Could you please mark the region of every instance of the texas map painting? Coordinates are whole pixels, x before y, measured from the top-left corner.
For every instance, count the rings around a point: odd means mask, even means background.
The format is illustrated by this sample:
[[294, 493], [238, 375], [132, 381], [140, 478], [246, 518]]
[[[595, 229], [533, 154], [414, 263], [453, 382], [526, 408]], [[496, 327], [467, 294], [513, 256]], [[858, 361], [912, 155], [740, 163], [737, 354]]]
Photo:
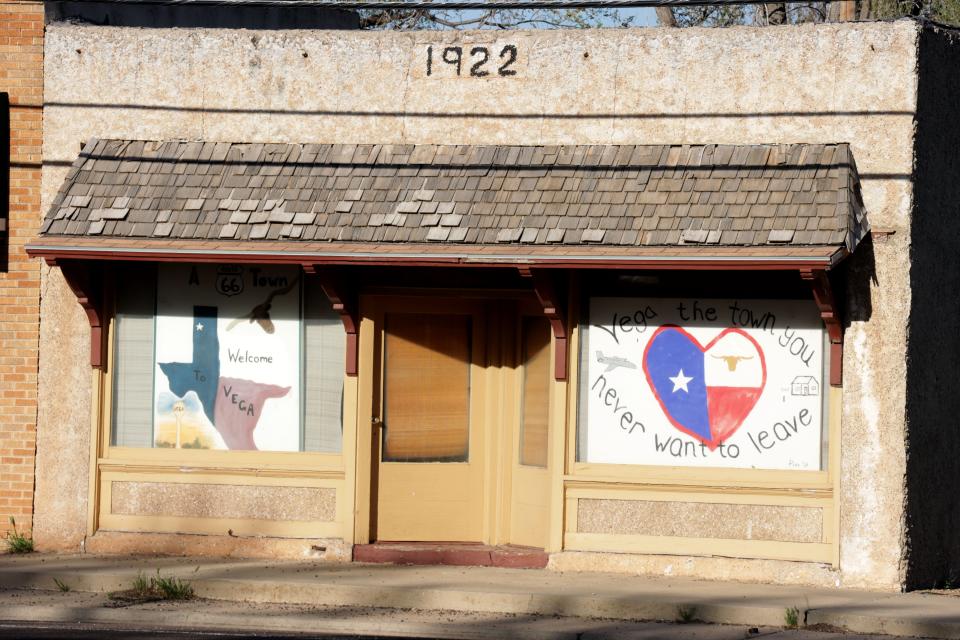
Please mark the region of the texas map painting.
[[155, 443], [157, 447], [287, 451], [299, 450], [300, 440], [299, 363], [300, 317], [300, 294], [297, 270], [280, 267], [193, 265], [166, 265], [159, 271], [156, 334]]
[[593, 298], [590, 304], [590, 322], [584, 334], [587, 363], [583, 384], [587, 427], [581, 429], [579, 456], [584, 462], [781, 469], [820, 469], [823, 362], [823, 326], [812, 301], [683, 299]]

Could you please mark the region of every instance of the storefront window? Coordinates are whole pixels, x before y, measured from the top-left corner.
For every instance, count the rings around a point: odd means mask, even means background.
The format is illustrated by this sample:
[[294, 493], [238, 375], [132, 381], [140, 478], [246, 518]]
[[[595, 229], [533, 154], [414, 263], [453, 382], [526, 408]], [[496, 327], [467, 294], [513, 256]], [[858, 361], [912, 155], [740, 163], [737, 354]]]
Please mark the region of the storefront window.
[[113, 428], [114, 446], [194, 449], [340, 452], [341, 443], [344, 331], [319, 288], [304, 286], [298, 268], [282, 266], [159, 265], [156, 270], [131, 272], [117, 286]]
[[581, 329], [580, 403], [578, 461], [594, 463], [801, 470], [819, 470], [825, 467], [824, 438], [825, 348], [823, 325], [812, 300], [633, 297], [595, 297], [588, 300], [587, 318]]

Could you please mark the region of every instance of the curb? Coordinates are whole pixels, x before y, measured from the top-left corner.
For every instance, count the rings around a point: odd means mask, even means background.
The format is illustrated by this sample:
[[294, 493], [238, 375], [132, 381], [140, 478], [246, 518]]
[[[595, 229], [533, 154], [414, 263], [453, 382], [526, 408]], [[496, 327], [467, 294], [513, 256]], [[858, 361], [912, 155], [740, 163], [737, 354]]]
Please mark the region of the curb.
[[[190, 581], [198, 597], [214, 600], [282, 604], [367, 607], [393, 609], [446, 610], [466, 612], [598, 618], [620, 621], [675, 621], [682, 616], [703, 623], [775, 627], [783, 627], [785, 608], [784, 603], [755, 604], [721, 603], [691, 599], [683, 594], [643, 595], [634, 597], [570, 594], [566, 595], [492, 589], [436, 589], [405, 586], [334, 585], [327, 582], [256, 580], [194, 577], [193, 571], [170, 567], [162, 572]], [[878, 598], [862, 603], [841, 604], [833, 607], [800, 609], [799, 618], [807, 625], [824, 624], [857, 633], [936, 638], [960, 638], [960, 616], [944, 618], [898, 615], [895, 596], [877, 594]], [[128, 588], [137, 571], [67, 571], [58, 572], [57, 577], [66, 582], [76, 591], [101, 593]], [[347, 634], [356, 633], [401, 637], [420, 634], [440, 638], [474, 638], [470, 633], [452, 634], [449, 629], [437, 627], [399, 631], [371, 626], [368, 630], [355, 624], [342, 627], [324, 621], [325, 632]], [[0, 573], [0, 588], [57, 590], [52, 574], [18, 571]], [[46, 621], [77, 621], [80, 612], [67, 608], [25, 606], [20, 613], [14, 608], [3, 611], [2, 618], [35, 621], [41, 608]], [[264, 620], [270, 629], [317, 631], [316, 622], [308, 627], [297, 627], [296, 617], [265, 618], [250, 628], [263, 628]], [[238, 625], [237, 620], [211, 614], [184, 617], [183, 623], [201, 626]], [[120, 611], [105, 609], [97, 612], [83, 611], [84, 622], [129, 623]], [[166, 627], [166, 620], [159, 620], [148, 623]], [[551, 632], [543, 637], [558, 638], [564, 634]]]
[[[339, 623], [326, 620], [319, 622], [314, 618], [305, 619], [301, 616], [262, 617], [244, 620], [228, 614], [194, 613], [178, 614], [177, 624], [170, 625], [170, 615], [138, 611], [136, 622], [137, 627], [155, 627], [170, 631], [181, 629], [185, 631], [222, 631], [226, 629], [241, 631], [254, 631], [274, 633], [307, 633], [319, 635], [362, 637], [430, 638], [437, 640], [480, 640], [489, 638], [489, 631], [454, 630], [446, 626], [405, 622], [402, 629], [381, 624], [366, 624], [359, 622]], [[129, 628], [131, 624], [129, 612], [119, 609], [89, 609], [29, 605], [4, 608], [2, 615], [4, 621], [28, 622], [101, 624]], [[541, 632], [524, 629], [523, 638], [533, 640], [581, 640], [585, 635], [575, 632]]]
[[[360, 606], [395, 609], [447, 610], [486, 613], [603, 618], [622, 621], [676, 621], [682, 611], [689, 611], [693, 620], [709, 623], [761, 626], [782, 626], [784, 611], [780, 606], [733, 605], [678, 601], [668, 596], [661, 598], [617, 598], [588, 595], [558, 595], [486, 590], [418, 589], [407, 587], [378, 587], [301, 582], [235, 580], [219, 578], [191, 578], [186, 571], [168, 571], [167, 573], [190, 581], [198, 597], [216, 600], [264, 603], [336, 606]], [[136, 572], [65, 572], [57, 577], [69, 583], [74, 590], [101, 593], [128, 588]], [[0, 574], [0, 587], [56, 590], [52, 576], [26, 572]]]

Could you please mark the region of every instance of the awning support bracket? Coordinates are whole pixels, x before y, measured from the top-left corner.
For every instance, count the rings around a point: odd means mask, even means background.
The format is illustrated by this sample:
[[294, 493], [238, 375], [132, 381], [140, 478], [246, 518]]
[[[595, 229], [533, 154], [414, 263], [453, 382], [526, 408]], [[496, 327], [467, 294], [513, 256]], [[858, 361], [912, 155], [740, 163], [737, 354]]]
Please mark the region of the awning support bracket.
[[107, 362], [106, 355], [104, 311], [104, 287], [99, 268], [94, 264], [68, 260], [60, 261], [54, 258], [46, 258], [49, 267], [59, 267], [66, 283], [74, 294], [85, 313], [90, 327], [90, 363], [93, 368], [104, 370]]
[[830, 342], [830, 364], [829, 381], [831, 386], [842, 387], [843, 331], [843, 326], [828, 275], [825, 270], [801, 270], [801, 277], [810, 284], [814, 298], [827, 331]]
[[303, 264], [304, 273], [313, 275], [317, 278], [321, 288], [335, 310], [339, 315], [346, 333], [345, 373], [349, 376], [356, 376], [358, 372], [358, 339], [359, 321], [356, 303], [356, 298], [349, 293], [343, 282], [327, 269], [317, 269], [315, 264]]
[[521, 266], [519, 270], [521, 275], [532, 280], [534, 292], [543, 309], [544, 315], [550, 323], [554, 336], [554, 378], [558, 381], [566, 381], [568, 374], [568, 341], [567, 326], [564, 307], [560, 302], [551, 274], [547, 273], [542, 270]]

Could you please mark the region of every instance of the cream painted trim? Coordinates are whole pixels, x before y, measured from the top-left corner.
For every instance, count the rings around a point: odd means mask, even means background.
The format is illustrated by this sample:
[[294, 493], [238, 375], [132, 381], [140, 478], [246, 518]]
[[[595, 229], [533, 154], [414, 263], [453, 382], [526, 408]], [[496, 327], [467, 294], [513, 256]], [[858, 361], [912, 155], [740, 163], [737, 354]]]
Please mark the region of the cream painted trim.
[[[301, 470], [316, 469], [327, 471], [344, 471], [343, 455], [334, 453], [300, 452], [239, 451], [192, 449], [145, 448], [108, 446], [103, 459], [110, 462], [130, 462], [163, 466], [190, 467], [213, 467], [227, 469], [274, 469]], [[106, 426], [109, 430], [109, 419]]]
[[[567, 329], [567, 381], [558, 381], [551, 375], [549, 421], [549, 452], [548, 467], [550, 486], [549, 498], [550, 502], [547, 552], [557, 552], [562, 550], [564, 546], [565, 500], [563, 479], [567, 468], [567, 462], [570, 451], [568, 433], [576, 434], [576, 419], [571, 420], [569, 415], [571, 390], [576, 397], [576, 360], [578, 356], [577, 341], [572, 329], [576, 326], [576, 316], [579, 312], [577, 292], [578, 288], [574, 278], [570, 277], [566, 283], [568, 305], [566, 321]], [[556, 348], [556, 337], [551, 330], [551, 350], [550, 371], [555, 371]], [[575, 412], [576, 406], [575, 399], [573, 405]]]
[[622, 500], [691, 503], [734, 504], [765, 506], [795, 506], [815, 508], [826, 508], [832, 506], [831, 496], [797, 494], [773, 496], [746, 492], [739, 493], [721, 492], [685, 491], [680, 488], [673, 488], [669, 493], [646, 488], [624, 487], [619, 489], [601, 488], [582, 487], [567, 487], [567, 497], [572, 499]]
[[[564, 432], [562, 440], [565, 449], [562, 461], [561, 475], [559, 481], [552, 478], [553, 487], [559, 486], [563, 496], [566, 513], [562, 520], [563, 528], [561, 532], [561, 549], [567, 549], [567, 536], [576, 531], [578, 511], [577, 500], [567, 499], [567, 480], [573, 472], [576, 462], [578, 430], [579, 400], [580, 337], [581, 293], [579, 277], [575, 275], [570, 279], [568, 291], [568, 376], [565, 392], [564, 418], [563, 422]], [[556, 527], [555, 523], [551, 521], [551, 526]]]
[[[507, 544], [512, 543], [513, 509], [516, 489], [518, 485], [517, 472], [521, 447], [520, 442], [522, 418], [522, 382], [524, 378], [521, 355], [522, 337], [519, 323], [510, 323], [502, 314], [497, 321], [500, 325], [500, 378], [497, 384], [501, 398], [499, 428], [500, 444], [492, 458], [496, 459], [498, 489], [496, 498], [498, 519], [494, 544]], [[514, 318], [523, 319], [518, 310]]]
[[[91, 424], [89, 450], [88, 485], [87, 498], [87, 528], [86, 534], [89, 538], [97, 531], [99, 523], [98, 513], [100, 478], [100, 473], [98, 462], [102, 448], [102, 441], [101, 436], [103, 415], [109, 412], [104, 411], [104, 386], [104, 374], [101, 370], [94, 368], [91, 373], [92, 400], [91, 405]], [[112, 367], [112, 361], [107, 365]]]
[[[481, 411], [483, 432], [482, 485], [481, 507], [482, 515], [482, 539], [488, 544], [496, 544], [499, 536], [502, 507], [500, 501], [501, 473], [505, 471], [501, 466], [503, 443], [502, 431], [510, 425], [503, 425], [503, 381], [504, 351], [502, 343], [503, 321], [501, 314], [490, 310], [485, 310], [472, 317], [475, 321], [479, 318], [484, 323], [482, 327], [473, 326], [471, 332], [484, 331], [483, 342], [484, 356], [478, 367], [482, 373], [484, 400]], [[471, 421], [470, 429], [481, 426]], [[476, 392], [472, 383], [470, 394]]]
[[671, 467], [665, 466], [573, 463], [573, 472], [566, 478], [587, 482], [628, 482], [662, 484], [677, 484], [730, 487], [754, 487], [760, 489], [781, 489], [786, 488], [831, 490], [833, 486], [828, 471], [799, 471], [742, 469]]
[[178, 533], [216, 535], [230, 535], [234, 537], [273, 537], [311, 539], [342, 537], [340, 524], [335, 522], [291, 521], [258, 520], [248, 519], [223, 519], [184, 517], [153, 517], [113, 515], [104, 517], [101, 529], [120, 532]]
[[[833, 551], [831, 562], [835, 568], [840, 568], [841, 519], [839, 498], [841, 490], [841, 453], [843, 392], [842, 387], [829, 386], [829, 416], [828, 455], [829, 459], [828, 472], [832, 478], [833, 492], [834, 499], [830, 511], [832, 523], [831, 530]], [[824, 526], [825, 534], [827, 531], [827, 525], [825, 521]]]
[[339, 489], [343, 483], [343, 479], [286, 477], [255, 477], [225, 473], [215, 469], [205, 474], [191, 474], [162, 469], [132, 471], [124, 470], [104, 470], [102, 474], [104, 483], [121, 482], [155, 482], [171, 484], [201, 484], [213, 485], [232, 486], [314, 488], [328, 488]]
[[369, 544], [370, 538], [372, 507], [373, 427], [371, 420], [373, 416], [374, 376], [379, 369], [380, 362], [375, 361], [376, 324], [366, 296], [360, 296], [360, 327], [358, 339], [357, 415], [356, 426], [354, 458], [355, 476], [355, 488], [353, 508], [353, 543], [358, 544]]
[[[357, 471], [356, 456], [357, 433], [359, 428], [358, 398], [359, 376], [344, 376], [343, 414], [343, 430], [341, 448], [341, 458], [344, 469], [342, 477], [344, 482], [338, 487], [336, 497], [336, 520], [342, 524], [341, 536], [345, 542], [353, 539], [356, 525], [355, 501], [356, 497], [356, 475]], [[360, 369], [364, 367], [362, 359], [359, 363]]]
[[106, 459], [99, 459], [99, 467], [102, 473], [166, 473], [170, 472], [182, 474], [186, 477], [222, 476], [237, 477], [278, 478], [294, 478], [326, 480], [344, 480], [346, 476], [344, 470], [329, 469], [331, 470], [298, 468], [276, 468], [266, 467], [262, 468], [215, 466], [161, 465], [138, 461], [122, 461]]
[[779, 496], [802, 496], [820, 499], [829, 499], [834, 495], [831, 488], [810, 489], [806, 488], [778, 488], [711, 484], [645, 483], [611, 480], [604, 481], [586, 480], [573, 476], [566, 476], [564, 484], [568, 491], [580, 489], [593, 492], [614, 491], [625, 493], [643, 491], [663, 493], [693, 493], [715, 494], [735, 496], [742, 495], [767, 496], [768, 501]]
[[570, 497], [567, 497], [565, 501], [566, 505], [565, 518], [565, 533], [576, 533], [578, 528], [578, 513], [579, 499]]
[[737, 558], [762, 558], [766, 559], [828, 563], [832, 561], [833, 544], [782, 542], [752, 540], [696, 538], [657, 536], [567, 533], [567, 551], [615, 552], [659, 555], [704, 556], [713, 556]]

